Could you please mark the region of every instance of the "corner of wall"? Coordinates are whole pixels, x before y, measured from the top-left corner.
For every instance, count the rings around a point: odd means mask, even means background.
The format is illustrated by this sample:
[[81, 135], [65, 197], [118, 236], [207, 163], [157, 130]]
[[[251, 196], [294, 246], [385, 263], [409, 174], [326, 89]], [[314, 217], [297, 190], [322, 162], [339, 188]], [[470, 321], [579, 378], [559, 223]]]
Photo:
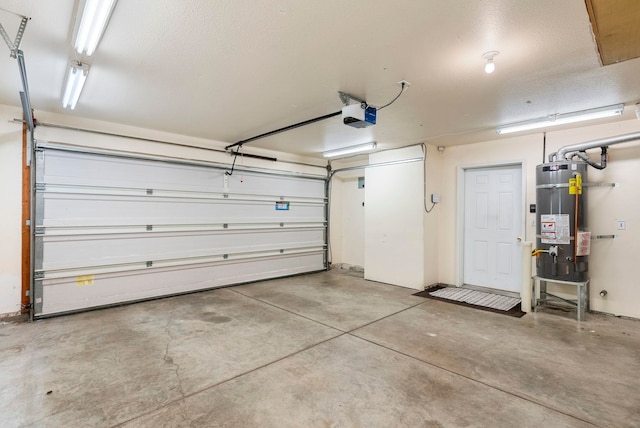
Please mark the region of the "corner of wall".
[[[436, 146], [425, 144], [425, 154], [424, 167], [426, 172], [425, 176], [424, 191], [426, 208], [424, 213], [424, 252], [425, 256], [424, 275], [424, 285], [428, 286], [439, 282], [440, 274], [439, 227], [441, 212], [441, 207], [440, 203], [433, 205], [431, 202], [431, 194], [438, 194], [442, 199], [441, 180], [441, 174], [444, 152], [438, 150]], [[429, 213], [425, 212], [433, 206]]]

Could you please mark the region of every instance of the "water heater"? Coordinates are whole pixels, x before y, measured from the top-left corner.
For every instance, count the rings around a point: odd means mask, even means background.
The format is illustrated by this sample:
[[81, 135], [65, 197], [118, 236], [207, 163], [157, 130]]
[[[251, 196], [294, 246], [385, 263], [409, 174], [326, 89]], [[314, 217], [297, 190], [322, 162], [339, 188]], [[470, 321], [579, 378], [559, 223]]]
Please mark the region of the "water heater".
[[588, 163], [582, 161], [564, 160], [538, 165], [536, 171], [536, 245], [537, 253], [536, 258], [537, 276], [542, 278], [578, 282], [586, 281], [588, 276], [588, 258], [590, 247], [590, 233], [587, 228], [587, 188], [582, 184], [586, 183]]

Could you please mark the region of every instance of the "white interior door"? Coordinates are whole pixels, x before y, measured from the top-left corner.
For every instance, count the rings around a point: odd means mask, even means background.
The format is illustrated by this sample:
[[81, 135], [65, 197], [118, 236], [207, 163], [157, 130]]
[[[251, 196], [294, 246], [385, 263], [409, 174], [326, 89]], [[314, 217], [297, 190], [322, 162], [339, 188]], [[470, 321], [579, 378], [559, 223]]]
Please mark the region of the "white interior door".
[[465, 169], [464, 205], [464, 283], [484, 287], [516, 292], [520, 291], [521, 259], [521, 244], [519, 238], [522, 234], [522, 178], [520, 166]]

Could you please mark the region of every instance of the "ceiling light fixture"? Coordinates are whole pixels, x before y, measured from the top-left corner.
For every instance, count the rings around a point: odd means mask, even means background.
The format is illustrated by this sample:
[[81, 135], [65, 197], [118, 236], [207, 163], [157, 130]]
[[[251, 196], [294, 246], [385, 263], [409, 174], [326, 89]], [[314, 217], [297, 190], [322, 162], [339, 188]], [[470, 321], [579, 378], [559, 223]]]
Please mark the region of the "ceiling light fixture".
[[352, 146], [346, 147], [339, 149], [331, 150], [323, 152], [323, 157], [329, 158], [333, 158], [338, 157], [370, 151], [376, 149], [378, 143], [374, 142]]
[[79, 54], [84, 54], [90, 57], [94, 52], [103, 34], [117, 0], [85, 0], [81, 15], [79, 15], [80, 22], [76, 36], [74, 47]]
[[621, 115], [624, 110], [624, 103], [614, 105], [586, 110], [576, 112], [561, 114], [556, 114], [543, 118], [520, 122], [507, 125], [497, 128], [496, 131], [499, 134], [504, 134], [547, 127], [584, 121]]
[[67, 76], [63, 91], [62, 107], [74, 110], [77, 103], [89, 71], [89, 65], [74, 61], [70, 65], [67, 74]]
[[482, 58], [486, 59], [486, 63], [484, 69], [487, 74], [492, 74], [495, 70], [495, 68], [494, 57], [498, 55], [500, 51], [489, 51], [482, 54]]

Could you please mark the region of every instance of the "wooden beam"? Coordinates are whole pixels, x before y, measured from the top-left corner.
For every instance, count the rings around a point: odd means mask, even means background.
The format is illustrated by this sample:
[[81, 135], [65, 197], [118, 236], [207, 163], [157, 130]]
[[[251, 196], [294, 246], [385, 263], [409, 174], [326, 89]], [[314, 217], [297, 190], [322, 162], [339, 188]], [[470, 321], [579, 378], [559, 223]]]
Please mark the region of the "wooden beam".
[[27, 124], [23, 122], [22, 143], [22, 233], [21, 276], [22, 283], [21, 292], [21, 314], [29, 314], [30, 310], [30, 288], [31, 266], [30, 253], [31, 255], [31, 227], [27, 224], [31, 216], [31, 176], [30, 167], [27, 163], [27, 156], [29, 148], [27, 142]]
[[640, 57], [640, 7], [638, 7], [638, 0], [584, 0], [588, 12], [601, 60], [603, 65], [608, 65]]

